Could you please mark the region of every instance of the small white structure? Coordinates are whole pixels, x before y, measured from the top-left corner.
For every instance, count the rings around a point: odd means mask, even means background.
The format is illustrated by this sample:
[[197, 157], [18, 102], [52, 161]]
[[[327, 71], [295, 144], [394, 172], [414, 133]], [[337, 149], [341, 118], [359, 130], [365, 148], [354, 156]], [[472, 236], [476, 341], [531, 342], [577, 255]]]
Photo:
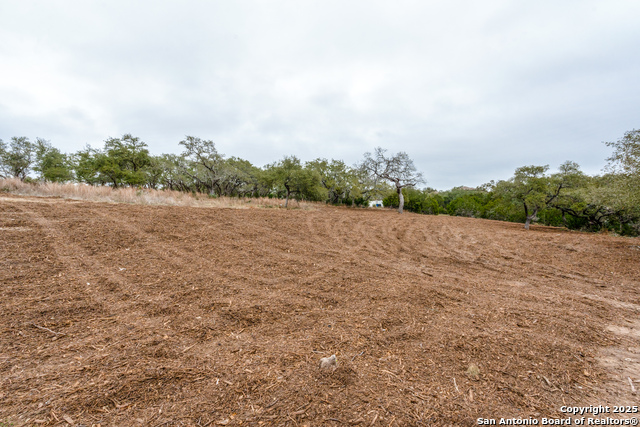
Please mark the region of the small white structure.
[[369, 207], [379, 207], [379, 208], [383, 207], [383, 203], [382, 200], [374, 200], [369, 202]]

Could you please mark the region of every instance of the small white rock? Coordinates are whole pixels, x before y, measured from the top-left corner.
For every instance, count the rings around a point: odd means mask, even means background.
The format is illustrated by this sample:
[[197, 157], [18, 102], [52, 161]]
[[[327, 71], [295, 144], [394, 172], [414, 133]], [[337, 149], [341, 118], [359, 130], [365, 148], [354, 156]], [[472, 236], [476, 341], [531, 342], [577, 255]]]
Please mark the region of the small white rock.
[[325, 357], [320, 359], [320, 369], [325, 370], [335, 370], [337, 367], [337, 358], [335, 354], [329, 357]]

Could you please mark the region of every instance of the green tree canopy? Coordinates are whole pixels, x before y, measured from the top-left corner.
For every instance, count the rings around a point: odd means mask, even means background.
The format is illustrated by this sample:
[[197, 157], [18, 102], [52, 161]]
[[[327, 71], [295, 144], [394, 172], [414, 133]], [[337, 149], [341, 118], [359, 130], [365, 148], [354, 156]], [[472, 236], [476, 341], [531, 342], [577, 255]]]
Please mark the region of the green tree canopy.
[[356, 199], [362, 196], [360, 183], [356, 172], [342, 161], [332, 159], [330, 162], [326, 159], [319, 158], [306, 163], [306, 167], [318, 173], [322, 185], [326, 191], [328, 202], [334, 204], [343, 204], [347, 203], [354, 204]]
[[203, 140], [200, 138], [186, 135], [185, 139], [178, 143], [186, 149], [181, 155], [187, 160], [186, 167], [181, 172], [188, 176], [193, 182], [196, 191], [204, 193], [216, 194], [216, 188], [219, 188], [219, 183], [222, 178], [222, 170], [224, 156], [218, 153], [214, 142], [210, 140]]
[[71, 159], [67, 155], [51, 145], [50, 142], [38, 137], [35, 144], [35, 163], [34, 170], [39, 174], [39, 178], [44, 181], [55, 182], [65, 182], [74, 179], [72, 168]]
[[34, 161], [35, 148], [33, 143], [26, 137], [12, 137], [8, 146], [0, 138], [0, 177], [7, 178], [17, 178], [24, 180], [28, 176]]
[[549, 167], [548, 165], [542, 166], [535, 166], [524, 166], [516, 169], [514, 177], [507, 181], [501, 181], [496, 184], [495, 190], [500, 194], [504, 195], [523, 206], [526, 218], [525, 223], [525, 229], [529, 229], [530, 223], [537, 219], [537, 214], [541, 209], [545, 208], [549, 200], [548, 190], [550, 185], [549, 179], [544, 175]]
[[629, 209], [640, 206], [640, 129], [636, 129], [626, 132], [622, 138], [614, 142], [606, 142], [606, 146], [613, 147], [614, 151], [612, 155], [607, 159], [608, 163], [606, 169], [617, 176], [616, 180], [612, 184], [617, 187], [617, 191], [622, 200]]
[[115, 187], [122, 186], [140, 186], [145, 184], [146, 180], [146, 169], [151, 163], [151, 158], [146, 144], [137, 137], [135, 137], [130, 134], [125, 134], [120, 138], [110, 138], [105, 141], [104, 151], [97, 161], [99, 171], [110, 177], [112, 182]]
[[320, 174], [316, 171], [309, 168], [304, 168], [298, 158], [294, 156], [286, 156], [281, 160], [266, 167], [266, 171], [267, 175], [274, 186], [281, 189], [285, 197], [285, 207], [288, 207], [288, 201], [293, 194], [297, 198], [305, 198], [309, 200], [318, 200], [322, 198], [323, 190]]

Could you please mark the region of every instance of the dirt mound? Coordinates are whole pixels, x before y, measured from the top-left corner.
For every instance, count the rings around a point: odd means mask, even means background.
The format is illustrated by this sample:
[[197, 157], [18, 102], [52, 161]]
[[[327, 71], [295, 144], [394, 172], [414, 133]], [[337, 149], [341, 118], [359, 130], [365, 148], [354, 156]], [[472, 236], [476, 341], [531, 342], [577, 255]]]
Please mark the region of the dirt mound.
[[[560, 406], [638, 403], [628, 381], [640, 381], [640, 324], [640, 256], [637, 240], [537, 226], [527, 233], [521, 225], [473, 219], [395, 213], [385, 210], [327, 208], [310, 211], [275, 209], [218, 209], [90, 203], [55, 199], [4, 197], [0, 201], [0, 425], [102, 425], [135, 426], [292, 425], [477, 425], [476, 418], [565, 417]], [[337, 354], [336, 369], [319, 370], [320, 358]]]

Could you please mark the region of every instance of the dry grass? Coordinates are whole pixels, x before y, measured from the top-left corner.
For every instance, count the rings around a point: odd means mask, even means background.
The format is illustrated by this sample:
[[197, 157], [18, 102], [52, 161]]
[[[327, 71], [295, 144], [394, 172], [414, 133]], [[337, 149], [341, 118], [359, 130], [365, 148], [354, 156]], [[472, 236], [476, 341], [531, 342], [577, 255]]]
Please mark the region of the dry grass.
[[[145, 205], [156, 205], [229, 208], [239, 209], [256, 208], [283, 208], [285, 204], [285, 199], [268, 198], [264, 197], [260, 198], [209, 197], [202, 194], [195, 194], [166, 190], [158, 190], [131, 188], [120, 188], [116, 189], [106, 186], [95, 186], [84, 184], [36, 183], [26, 183], [18, 179], [0, 179], [0, 193], [7, 193], [25, 196], [48, 197], [57, 197], [68, 199], [101, 202], [121, 203]], [[321, 208], [325, 204], [317, 202], [308, 202], [291, 200], [288, 208], [309, 210]]]

